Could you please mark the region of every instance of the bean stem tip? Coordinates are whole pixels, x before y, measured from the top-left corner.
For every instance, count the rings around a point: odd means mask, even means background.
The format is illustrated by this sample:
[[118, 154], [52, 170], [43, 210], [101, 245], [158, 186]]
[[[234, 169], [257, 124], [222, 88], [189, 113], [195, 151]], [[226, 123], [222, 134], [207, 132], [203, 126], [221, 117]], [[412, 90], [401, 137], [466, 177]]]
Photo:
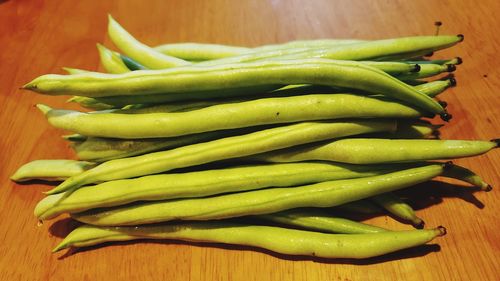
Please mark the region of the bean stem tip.
[[443, 236], [447, 234], [447, 229], [443, 226], [439, 226], [436, 228], [439, 232], [438, 236]]
[[457, 37], [459, 37], [459, 42], [462, 42], [464, 39], [464, 35], [462, 34], [458, 34]]
[[453, 64], [447, 64], [447, 72], [454, 72], [456, 70], [456, 66]]
[[488, 184], [484, 189], [485, 192], [489, 192], [494, 188], [492, 186]]
[[410, 72], [416, 73], [420, 71], [421, 70], [421, 66], [419, 64], [415, 64], [414, 67]]

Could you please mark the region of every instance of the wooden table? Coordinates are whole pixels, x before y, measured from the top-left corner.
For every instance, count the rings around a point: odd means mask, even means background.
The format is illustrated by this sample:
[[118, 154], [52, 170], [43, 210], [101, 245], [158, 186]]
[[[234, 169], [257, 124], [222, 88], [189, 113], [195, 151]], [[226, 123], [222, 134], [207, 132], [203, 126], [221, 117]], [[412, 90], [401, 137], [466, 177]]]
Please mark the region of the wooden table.
[[[78, 108], [65, 103], [65, 97], [50, 97], [19, 90], [20, 86], [39, 75], [47, 73], [62, 73], [61, 67], [65, 66], [102, 71], [94, 44], [99, 42], [112, 46], [106, 35], [107, 13], [111, 14], [139, 39], [150, 45], [171, 42], [193, 41], [252, 46], [291, 40], [329, 37], [373, 39], [402, 36], [435, 34], [434, 21], [442, 21], [441, 34], [465, 34], [465, 41], [458, 46], [434, 55], [441, 58], [460, 56], [465, 60], [456, 73], [459, 86], [442, 94], [455, 118], [442, 129], [442, 137], [448, 139], [491, 139], [500, 137], [500, 57], [499, 20], [500, 2], [492, 0], [475, 3], [467, 1], [282, 1], [125, 1], [17, 1], [0, 1], [0, 105], [1, 135], [0, 204], [0, 280], [360, 280], [500, 280], [499, 192], [477, 192], [456, 182], [420, 185], [412, 201], [429, 226], [446, 225], [449, 235], [435, 240], [435, 244], [363, 261], [310, 259], [271, 254], [254, 248], [167, 242], [121, 243], [66, 253], [51, 254], [51, 250], [76, 224], [67, 218], [48, 222], [39, 227], [33, 213], [35, 204], [50, 187], [40, 183], [27, 185], [10, 182], [9, 177], [22, 164], [35, 159], [70, 158], [74, 156], [58, 130], [51, 128], [33, 105], [37, 103], [46, 103], [56, 107]], [[455, 161], [477, 172], [496, 188], [500, 188], [500, 150], [495, 150], [483, 156]], [[386, 216], [368, 219], [368, 222], [394, 229], [410, 228]]]

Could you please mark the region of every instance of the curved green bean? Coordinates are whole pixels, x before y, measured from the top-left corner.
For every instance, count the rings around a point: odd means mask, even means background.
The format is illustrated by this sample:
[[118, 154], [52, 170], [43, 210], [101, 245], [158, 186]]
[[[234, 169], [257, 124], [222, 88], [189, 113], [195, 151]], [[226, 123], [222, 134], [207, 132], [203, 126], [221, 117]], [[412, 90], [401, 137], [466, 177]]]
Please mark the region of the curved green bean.
[[411, 206], [392, 193], [388, 193], [380, 194], [372, 197], [370, 199], [386, 210], [390, 213], [397, 217], [407, 221], [411, 222], [414, 227], [419, 228], [423, 228], [424, 224], [423, 220], [417, 216], [415, 212]]
[[273, 187], [279, 187], [294, 186], [341, 179], [349, 179], [384, 174], [405, 168], [397, 165], [380, 165], [376, 166], [364, 165], [351, 165], [332, 163], [294, 163], [267, 165], [255, 165], [214, 170], [208, 170], [184, 173], [154, 175], [131, 179], [111, 181], [84, 187], [69, 193], [65, 192], [47, 196], [36, 205], [35, 214], [40, 220], [51, 219], [62, 213], [73, 213], [95, 208], [117, 206], [137, 201], [155, 201], [179, 198], [202, 197], [216, 194], [245, 191]]
[[128, 139], [145, 138], [172, 137], [219, 130], [231, 129], [270, 124], [290, 123], [302, 121], [327, 120], [346, 118], [418, 118], [427, 114], [400, 103], [370, 97], [347, 94], [332, 94], [330, 95], [310, 95], [259, 99], [243, 102], [215, 105], [185, 112], [134, 114], [104, 113], [97, 114], [87, 113], [71, 110], [53, 109], [44, 105], [36, 105], [39, 109], [43, 111], [49, 123], [55, 127], [88, 136], [93, 136]]
[[420, 85], [414, 86], [415, 89], [431, 97], [435, 97], [440, 94], [448, 88], [456, 85], [456, 81], [455, 78], [451, 77], [450, 78], [443, 80], [439, 80], [433, 81], [426, 83]]
[[108, 49], [104, 46], [103, 45], [98, 43], [97, 46], [98, 52], [100, 57], [100, 61], [104, 68], [108, 73], [116, 74], [125, 73], [130, 71], [121, 58], [120, 54], [119, 54]]
[[84, 247], [111, 241], [126, 241], [138, 239], [173, 239], [186, 241], [211, 242], [251, 246], [267, 249], [278, 253], [290, 255], [304, 255], [325, 258], [353, 258], [357, 259], [373, 257], [424, 244], [439, 236], [443, 236], [447, 232], [443, 226], [433, 229], [375, 233], [367, 234], [328, 234], [266, 226], [251, 226], [220, 222], [198, 222], [196, 223], [183, 223], [133, 227], [98, 227], [85, 225], [74, 229], [53, 251], [55, 252], [70, 247]]
[[235, 56], [253, 52], [255, 51], [251, 48], [236, 46], [231, 46], [218, 44], [196, 43], [187, 42], [185, 43], [170, 43], [161, 45], [154, 47], [154, 50], [163, 54], [189, 61], [203, 61]]
[[108, 17], [108, 34], [113, 43], [126, 55], [143, 65], [151, 69], [160, 69], [191, 64], [181, 59], [180, 59], [162, 54], [147, 46], [137, 40], [114, 20], [109, 14]]
[[382, 228], [362, 223], [339, 217], [335, 217], [323, 211], [310, 209], [293, 209], [276, 213], [256, 216], [256, 218], [273, 222], [302, 228], [303, 229], [331, 233], [357, 234], [360, 233], [377, 233], [389, 230]]
[[[448, 118], [442, 106], [431, 98], [419, 92], [412, 87], [375, 68], [360, 63], [349, 61], [338, 61], [319, 59], [305, 60], [275, 61], [207, 67], [187, 67], [152, 71], [145, 70], [113, 75], [97, 74], [58, 75], [54, 74], [44, 75], [37, 78], [24, 86], [24, 88], [47, 94], [57, 95], [71, 93], [81, 96], [97, 97], [119, 95], [183, 93], [207, 90], [218, 90], [239, 87], [248, 87], [260, 85], [289, 84], [315, 84], [353, 88], [390, 96], [416, 106], [433, 113], [441, 114], [443, 118]], [[356, 78], [356, 83], [351, 82]]]
[[484, 181], [480, 176], [476, 174], [472, 171], [464, 167], [459, 166], [454, 164], [449, 167], [442, 176], [457, 179], [471, 184], [474, 186], [481, 188], [481, 190], [487, 191], [491, 191], [492, 190], [492, 186]]
[[307, 122], [267, 129], [243, 135], [224, 138], [202, 143], [188, 145], [170, 150], [152, 153], [134, 157], [112, 160], [101, 164], [81, 174], [70, 178], [52, 190], [48, 194], [58, 193], [70, 189], [74, 189], [86, 184], [104, 181], [128, 178], [163, 172], [178, 168], [187, 167], [227, 159], [236, 158], [306, 143], [352, 135], [378, 131], [394, 130], [395, 125], [394, 121], [386, 120], [372, 120], [352, 121], [347, 120], [334, 122]]
[[45, 159], [43, 160], [35, 160], [23, 165], [12, 175], [10, 179], [17, 182], [28, 181], [28, 180], [37, 179], [51, 181], [59, 181], [64, 180], [69, 177], [77, 175], [95, 166], [97, 164], [89, 162], [72, 160], [52, 159]]
[[271, 162], [290, 162], [314, 160], [334, 161], [339, 162], [355, 164], [366, 164], [412, 162], [428, 160], [447, 159], [466, 157], [478, 155], [485, 153], [498, 146], [498, 141], [479, 141], [457, 140], [436, 140], [420, 139], [414, 140], [398, 139], [348, 138], [325, 143], [304, 146], [253, 156], [248, 158]]
[[144, 224], [174, 220], [210, 220], [252, 215], [267, 214], [300, 207], [331, 207], [411, 186], [431, 179], [441, 174], [444, 168], [444, 164], [430, 164], [421, 167], [413, 168], [381, 175], [352, 179], [329, 181], [314, 184], [295, 187], [277, 188], [271, 188], [203, 198], [183, 199], [153, 202], [141, 203], [112, 208], [94, 209], [71, 215], [75, 219], [86, 224], [112, 226]]

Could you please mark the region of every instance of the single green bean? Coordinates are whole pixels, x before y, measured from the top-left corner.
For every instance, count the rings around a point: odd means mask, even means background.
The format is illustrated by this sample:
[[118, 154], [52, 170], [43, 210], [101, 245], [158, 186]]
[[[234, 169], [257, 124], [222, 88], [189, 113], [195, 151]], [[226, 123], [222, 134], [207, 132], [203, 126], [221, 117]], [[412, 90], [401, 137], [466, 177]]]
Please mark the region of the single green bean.
[[72, 110], [52, 109], [48, 106], [39, 104], [37, 106], [45, 115], [49, 123], [54, 127], [89, 136], [130, 139], [145, 138], [172, 137], [211, 131], [241, 128], [260, 125], [298, 122], [302, 121], [327, 120], [346, 118], [418, 118], [427, 114], [397, 102], [369, 97], [349, 94], [333, 94], [331, 95], [310, 95], [260, 99], [238, 103], [222, 104], [184, 112], [135, 114], [103, 113], [99, 114], [85, 113]]
[[71, 160], [49, 159], [51, 160], [35, 160], [25, 164], [18, 169], [10, 179], [17, 182], [28, 181], [28, 180], [37, 179], [51, 181], [60, 181], [72, 176], [77, 175], [95, 166], [95, 163]]
[[398, 218], [411, 222], [414, 227], [419, 228], [423, 228], [424, 224], [423, 220], [417, 216], [415, 212], [411, 206], [392, 193], [388, 193], [380, 194], [372, 197], [371, 200]]
[[420, 71], [416, 72], [414, 72], [398, 75], [396, 77], [401, 80], [412, 80], [417, 79], [426, 78], [438, 75], [442, 73], [455, 71], [455, 65], [449, 64], [440, 65], [438, 64], [424, 64], [420, 65]]
[[421, 167], [408, 169], [381, 175], [352, 179], [329, 181], [314, 184], [295, 187], [273, 188], [202, 198], [182, 199], [131, 204], [119, 207], [96, 209], [70, 215], [75, 219], [86, 224], [114, 226], [146, 224], [174, 220], [207, 220], [220, 219], [250, 215], [268, 214], [290, 209], [304, 207], [331, 207], [377, 195], [383, 193], [396, 190], [427, 181], [441, 174], [444, 168], [444, 164], [430, 164]]
[[191, 61], [203, 61], [235, 56], [254, 52], [254, 50], [250, 48], [235, 46], [231, 46], [218, 44], [214, 44], [192, 43], [188, 42], [186, 43], [171, 43], [158, 46], [155, 47], [154, 50], [163, 54], [179, 58], [184, 60]]
[[289, 162], [315, 160], [333, 161], [346, 163], [359, 164], [395, 163], [458, 158], [479, 155], [485, 153], [498, 146], [498, 140], [488, 141], [448, 140], [434, 140], [420, 139], [414, 140], [396, 139], [348, 138], [325, 143], [304, 146], [267, 153], [250, 157], [248, 158], [271, 162]]
[[108, 26], [108, 34], [113, 43], [126, 55], [143, 65], [151, 69], [160, 69], [191, 64], [181, 59], [180, 59], [162, 54], [149, 47], [135, 39], [135, 38], [122, 27], [109, 15], [108, 18], [109, 21]]
[[[70, 92], [76, 95], [94, 97], [118, 95], [136, 95], [165, 93], [193, 92], [207, 90], [218, 90], [239, 87], [250, 87], [260, 85], [291, 84], [316, 84], [330, 86], [348, 87], [385, 95], [401, 100], [433, 113], [439, 113], [445, 120], [448, 116], [441, 105], [426, 95], [419, 92], [412, 87], [375, 68], [360, 63], [349, 61], [338, 61], [319, 59], [305, 60], [275, 61], [208, 67], [187, 67], [154, 71], [150, 70], [135, 71], [122, 74], [94, 74], [60, 75], [52, 74], [40, 76], [24, 86], [24, 88], [47, 94], [59, 95]], [[357, 82], [352, 83], [353, 79]]]
[[211, 242], [251, 246], [267, 249], [277, 253], [291, 255], [304, 255], [325, 258], [352, 258], [359, 259], [373, 257], [424, 244], [439, 236], [443, 236], [447, 232], [443, 226], [433, 229], [375, 233], [367, 234], [328, 234], [266, 226], [253, 226], [234, 224], [223, 222], [198, 222], [196, 223], [183, 223], [133, 227], [99, 227], [84, 225], [74, 229], [53, 251], [55, 252], [70, 247], [84, 247], [111, 241], [126, 241], [140, 239], [173, 239], [186, 241]]
[[311, 142], [376, 131], [389, 131], [394, 129], [395, 121], [385, 120], [381, 121], [377, 120], [346, 120], [334, 122], [307, 122], [267, 129], [243, 135], [224, 138], [202, 143], [189, 145], [165, 151], [151, 153], [135, 157], [112, 160], [101, 164], [81, 174], [70, 178], [57, 187], [47, 193], [52, 194], [76, 188], [86, 184], [104, 181], [128, 178], [163, 172], [178, 168], [187, 167], [222, 160], [246, 156], [259, 153]]
[[83, 187], [73, 192], [65, 192], [47, 196], [36, 205], [35, 214], [40, 220], [51, 219], [63, 213], [70, 213], [79, 212], [95, 208], [117, 206], [137, 201], [155, 201], [179, 198], [202, 197], [216, 194], [245, 191], [273, 187], [279, 187], [294, 186], [333, 180], [348, 179], [384, 174], [405, 168], [397, 165], [380, 165], [376, 166], [364, 165], [351, 165], [332, 163], [294, 163], [267, 165], [255, 165], [213, 170], [208, 170], [183, 173], [154, 175], [131, 179], [110, 181], [95, 185]]
[[452, 59], [434, 60], [415, 60], [417, 61], [406, 60], [403, 62], [414, 64], [442, 64], [440, 65], [449, 64], [458, 65], [462, 64], [463, 60], [459, 57], [456, 57]]
[[444, 172], [442, 176], [456, 179], [469, 183], [477, 187], [482, 188], [480, 189], [486, 191], [490, 191], [492, 190], [492, 186], [485, 182], [480, 176], [476, 174], [472, 171], [464, 167], [462, 167], [458, 165], [453, 165], [448, 169], [447, 169], [445, 173]]
[[316, 231], [332, 233], [356, 234], [363, 233], [377, 233], [387, 231], [387, 229], [382, 228], [358, 222], [343, 218], [333, 216], [324, 211], [309, 209], [293, 209], [276, 213], [256, 216], [256, 218], [273, 222], [303, 228], [301, 229]]
[[444, 80], [439, 80], [433, 81], [415, 86], [413, 87], [417, 90], [431, 97], [435, 97], [440, 94], [448, 88], [456, 85], [456, 81], [455, 78], [451, 77]]
[[383, 60], [390, 60], [398, 57], [409, 58], [450, 47], [462, 41], [464, 36], [458, 35], [456, 36], [426, 36], [404, 37], [393, 39], [378, 40], [340, 46], [331, 48], [327, 48], [310, 51], [303, 51], [303, 53], [296, 53], [274, 58], [293, 59], [303, 57], [310, 57], [334, 59], [345, 60], [372, 60], [376, 59]]
[[106, 47], [101, 44], [98, 43], [97, 46], [98, 51], [100, 56], [100, 60], [105, 70], [109, 73], [117, 74], [129, 72], [130, 71], [121, 58], [119, 54], [106, 48]]
[[280, 44], [266, 45], [253, 48], [249, 48], [238, 46], [233, 46], [217, 44], [197, 43], [188, 42], [184, 43], [171, 43], [158, 46], [154, 48], [157, 51], [167, 55], [190, 61], [204, 61], [236, 56], [250, 53], [265, 52], [287, 49], [326, 48], [343, 45], [363, 42], [363, 40], [347, 39], [315, 39], [313, 40], [300, 40], [292, 41]]

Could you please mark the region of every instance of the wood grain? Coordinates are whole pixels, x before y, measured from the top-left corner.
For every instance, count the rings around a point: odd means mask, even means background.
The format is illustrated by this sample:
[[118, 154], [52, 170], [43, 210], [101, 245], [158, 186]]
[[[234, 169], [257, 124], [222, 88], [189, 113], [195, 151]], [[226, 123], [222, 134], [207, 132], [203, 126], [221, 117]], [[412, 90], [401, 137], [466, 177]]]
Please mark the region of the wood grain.
[[[499, 20], [500, 2], [495, 0], [481, 1], [318, 1], [288, 1], [280, 0], [258, 1], [117, 1], [0, 1], [0, 105], [1, 135], [0, 204], [0, 280], [286, 280], [498, 280], [500, 273], [499, 189], [487, 193], [475, 192], [454, 182], [424, 184], [407, 191], [420, 216], [425, 219], [429, 227], [445, 224], [450, 234], [436, 240], [434, 245], [425, 246], [378, 258], [361, 261], [299, 258], [279, 255], [253, 248], [173, 242], [118, 243], [61, 254], [51, 254], [50, 250], [77, 224], [66, 218], [39, 226], [33, 215], [33, 208], [48, 186], [41, 184], [22, 185], [13, 183], [7, 178], [22, 164], [32, 160], [46, 158], [74, 158], [73, 154], [60, 136], [62, 132], [51, 128], [33, 106], [37, 103], [46, 103], [56, 107], [75, 107], [65, 103], [65, 97], [50, 97], [19, 90], [20, 86], [39, 75], [47, 73], [62, 73], [61, 67], [66, 66], [95, 70], [100, 68], [95, 45], [98, 41], [112, 47], [106, 35], [106, 14], [110, 13], [141, 41], [153, 45], [169, 42], [193, 41], [252, 46], [298, 39], [319, 38], [350, 38], [373, 39], [434, 33], [434, 21], [442, 21], [441, 34], [464, 34], [466, 40], [458, 46], [434, 55], [441, 58], [459, 56], [465, 60], [456, 73], [459, 86], [442, 94], [455, 118], [442, 129], [442, 137], [449, 139], [490, 139], [500, 137], [500, 57]], [[484, 156], [455, 161], [479, 173], [496, 188], [500, 188], [500, 154], [497, 149]], [[370, 223], [396, 229], [409, 228], [388, 217], [369, 218]]]

